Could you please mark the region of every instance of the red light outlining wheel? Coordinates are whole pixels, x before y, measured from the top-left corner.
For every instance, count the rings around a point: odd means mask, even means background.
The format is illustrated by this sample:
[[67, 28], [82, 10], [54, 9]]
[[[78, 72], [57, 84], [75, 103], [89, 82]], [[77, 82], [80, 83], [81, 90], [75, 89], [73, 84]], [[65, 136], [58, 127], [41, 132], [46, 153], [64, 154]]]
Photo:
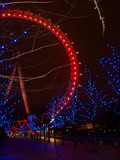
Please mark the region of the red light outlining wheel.
[[[39, 15], [38, 15], [28, 12], [20, 10], [3, 10], [2, 12], [1, 10], [0, 16], [1, 18], [5, 18], [9, 17], [14, 18], [26, 19], [27, 20], [32, 21], [39, 24], [43, 26], [52, 32], [61, 42], [65, 48], [67, 53], [69, 57], [69, 60], [71, 65], [71, 69], [70, 82], [67, 90], [65, 94], [58, 103], [56, 108], [58, 109], [58, 105], [60, 109], [63, 109], [71, 99], [72, 96], [75, 91], [76, 85], [77, 87], [78, 73], [78, 64], [75, 51], [74, 50], [72, 45], [68, 39], [61, 30], [49, 21]], [[59, 112], [60, 111], [55, 112], [58, 114]]]

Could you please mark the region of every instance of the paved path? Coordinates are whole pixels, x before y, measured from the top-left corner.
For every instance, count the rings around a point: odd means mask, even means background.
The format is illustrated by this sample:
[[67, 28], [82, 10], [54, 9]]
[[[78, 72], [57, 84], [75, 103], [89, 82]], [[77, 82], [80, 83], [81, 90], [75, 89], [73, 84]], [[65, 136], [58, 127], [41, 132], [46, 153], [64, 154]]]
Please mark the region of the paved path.
[[98, 151], [96, 152], [93, 151], [93, 146], [90, 144], [78, 144], [78, 148], [74, 150], [74, 146], [72, 142], [65, 142], [65, 145], [63, 146], [62, 147], [61, 142], [57, 142], [57, 143], [55, 146], [52, 142], [48, 144], [46, 142], [45, 144], [40, 142], [39, 140], [31, 139], [16, 139], [12, 138], [14, 139], [6, 139], [2, 145], [0, 145], [0, 160], [120, 160], [120, 149], [117, 149], [105, 147], [98, 148]]

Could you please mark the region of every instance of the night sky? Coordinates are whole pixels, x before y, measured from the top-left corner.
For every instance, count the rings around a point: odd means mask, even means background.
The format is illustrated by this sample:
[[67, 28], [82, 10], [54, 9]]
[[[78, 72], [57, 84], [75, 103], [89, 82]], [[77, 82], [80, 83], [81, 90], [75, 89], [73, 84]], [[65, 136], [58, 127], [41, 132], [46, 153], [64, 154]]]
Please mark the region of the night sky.
[[[61, 0], [53, 0], [54, 3], [47, 4], [43, 4], [35, 5], [29, 4], [11, 5], [6, 7], [11, 9], [12, 8], [26, 10], [34, 13], [39, 14], [47, 19], [51, 19], [51, 22], [55, 24], [60, 26], [60, 28], [64, 33], [68, 33], [68, 39], [72, 42], [74, 42], [74, 49], [79, 52], [78, 61], [82, 62], [82, 66], [79, 68], [82, 73], [85, 63], [92, 73], [97, 73], [97, 69], [100, 57], [107, 57], [111, 55], [109, 51], [106, 46], [108, 44], [116, 46], [119, 50], [120, 31], [119, 33], [120, 23], [119, 19], [120, 11], [120, 0], [101, 0], [99, 3], [99, 7], [102, 15], [105, 19], [105, 32], [102, 38], [102, 27], [101, 22], [99, 19], [98, 13], [92, 0], [67, 0], [69, 1]], [[9, 55], [15, 55], [19, 51], [22, 53], [31, 50], [31, 46], [33, 45], [34, 39], [37, 33], [34, 49], [48, 44], [59, 43], [59, 40], [47, 30], [39, 25], [32, 22], [21, 20], [14, 19], [10, 19], [3, 22], [2, 19], [2, 29], [1, 36], [5, 35], [7, 29], [9, 32], [9, 39], [2, 38], [1, 43], [8, 44], [8, 51]], [[70, 73], [70, 66], [55, 71], [43, 79], [35, 80], [29, 82], [25, 82], [26, 89], [31, 112], [34, 113], [42, 113], [45, 107], [50, 100], [52, 96], [57, 97], [62, 84], [67, 87], [69, 79]], [[46, 48], [22, 57], [20, 58], [20, 62], [23, 76], [28, 77], [32, 77], [41, 75], [46, 73], [50, 70], [58, 66], [61, 66], [69, 63], [68, 57], [64, 48], [61, 44], [52, 47]], [[22, 101], [21, 93], [19, 87], [19, 83], [13, 83], [16, 88], [17, 96], [21, 100], [21, 104], [18, 105], [16, 111], [17, 114], [24, 117], [25, 113], [24, 105]], [[19, 41], [15, 44], [10, 43], [15, 37]], [[25, 29], [28, 32], [25, 36], [23, 33]], [[28, 67], [30, 66], [34, 66], [37, 65], [36, 67]], [[13, 93], [15, 88], [13, 86]], [[64, 89], [60, 92], [63, 93]]]

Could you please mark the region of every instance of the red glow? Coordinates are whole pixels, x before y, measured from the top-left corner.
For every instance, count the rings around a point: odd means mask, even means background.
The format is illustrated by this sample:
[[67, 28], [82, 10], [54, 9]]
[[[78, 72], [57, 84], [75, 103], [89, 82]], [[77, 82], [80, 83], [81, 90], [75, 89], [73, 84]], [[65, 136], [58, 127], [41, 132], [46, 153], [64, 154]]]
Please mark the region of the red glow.
[[5, 17], [7, 15], [3, 14], [2, 13], [2, 17]]
[[67, 99], [69, 102], [70, 98], [70, 97], [68, 97]]
[[68, 46], [68, 43], [64, 44], [67, 46]]
[[64, 105], [68, 104], [66, 103], [65, 101]]
[[74, 87], [72, 87], [72, 90], [74, 90]]
[[39, 19], [39, 23], [42, 23], [41, 19], [40, 21]]
[[58, 114], [59, 112], [60, 111], [55, 112]]
[[30, 113], [27, 97], [25, 87], [22, 74], [20, 66], [20, 63], [18, 66], [18, 71], [20, 84], [22, 95], [25, 106], [26, 112], [27, 114], [31, 114]]
[[74, 83], [73, 81], [73, 85], [76, 85], [75, 81]]
[[76, 58], [72, 57], [72, 61], [73, 60]]
[[5, 99], [4, 100], [6, 101], [10, 92], [14, 78], [15, 78], [16, 67], [16, 63], [15, 66], [13, 70], [10, 82], [9, 82], [7, 90], [5, 95]]
[[74, 81], [75, 80], [78, 78], [74, 77]]
[[10, 12], [9, 14], [8, 12], [8, 16], [11, 16]]
[[32, 17], [30, 17], [28, 18], [32, 20]]
[[75, 75], [78, 73], [74, 72]]

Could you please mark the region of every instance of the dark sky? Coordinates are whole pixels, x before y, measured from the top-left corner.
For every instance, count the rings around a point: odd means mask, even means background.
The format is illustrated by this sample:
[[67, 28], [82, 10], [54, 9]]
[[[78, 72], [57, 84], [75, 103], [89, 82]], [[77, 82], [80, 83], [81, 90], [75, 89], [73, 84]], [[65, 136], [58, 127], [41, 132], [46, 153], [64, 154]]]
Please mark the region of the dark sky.
[[[119, 47], [120, 35], [120, 23], [119, 19], [120, 11], [120, 0], [101, 0], [99, 3], [99, 7], [102, 15], [105, 19], [105, 32], [102, 38], [102, 27], [101, 22], [99, 18], [97, 10], [93, 9], [95, 8], [93, 1], [85, 0], [67, 0], [69, 1], [61, 0], [55, 0], [54, 3], [47, 4], [31, 5], [24, 4], [20, 5], [11, 5], [6, 7], [11, 9], [12, 8], [26, 10], [39, 14], [47, 19], [50, 18], [53, 23], [59, 25], [61, 30], [65, 33], [67, 32], [69, 40], [74, 42], [74, 47], [76, 51], [79, 51], [78, 60], [83, 63], [80, 72], [82, 72], [85, 64], [92, 72], [96, 72], [99, 61], [99, 58], [112, 55], [107, 49], [105, 45], [110, 44]], [[42, 112], [47, 104], [50, 100], [52, 96], [57, 97], [60, 89], [60, 87], [57, 87], [63, 85], [67, 86], [68, 84], [70, 73], [70, 67], [65, 68], [60, 70], [55, 71], [44, 79], [41, 79], [25, 83], [28, 98], [28, 102], [32, 113], [37, 112]], [[55, 36], [50, 33], [42, 27], [34, 23], [22, 20], [11, 20], [4, 22], [6, 25], [3, 34], [6, 34], [6, 30], [9, 30], [9, 33], [14, 33], [10, 39], [18, 38], [18, 43], [10, 45], [10, 41], [8, 48], [10, 48], [9, 52], [14, 49], [14, 55], [19, 49], [21, 53], [30, 50], [33, 44], [34, 38], [38, 29], [38, 34], [36, 40], [34, 48], [53, 43], [59, 43]], [[23, 76], [28, 76], [32, 77], [47, 73], [50, 70], [58, 66], [64, 65], [69, 63], [65, 50], [61, 44], [60, 45], [39, 51], [23, 57], [20, 60]], [[24, 109], [24, 105], [22, 102], [21, 94], [19, 89], [19, 85], [15, 84], [18, 88], [17, 93], [21, 100], [21, 104], [17, 108], [17, 114], [25, 114]], [[24, 69], [29, 66], [37, 65], [40, 64], [39, 66], [32, 68]], [[2, 39], [1, 43], [8, 44], [8, 40]], [[27, 35], [22, 35], [24, 30], [28, 30]], [[70, 7], [72, 3], [75, 6]], [[48, 89], [44, 89], [47, 87], [52, 87]]]

